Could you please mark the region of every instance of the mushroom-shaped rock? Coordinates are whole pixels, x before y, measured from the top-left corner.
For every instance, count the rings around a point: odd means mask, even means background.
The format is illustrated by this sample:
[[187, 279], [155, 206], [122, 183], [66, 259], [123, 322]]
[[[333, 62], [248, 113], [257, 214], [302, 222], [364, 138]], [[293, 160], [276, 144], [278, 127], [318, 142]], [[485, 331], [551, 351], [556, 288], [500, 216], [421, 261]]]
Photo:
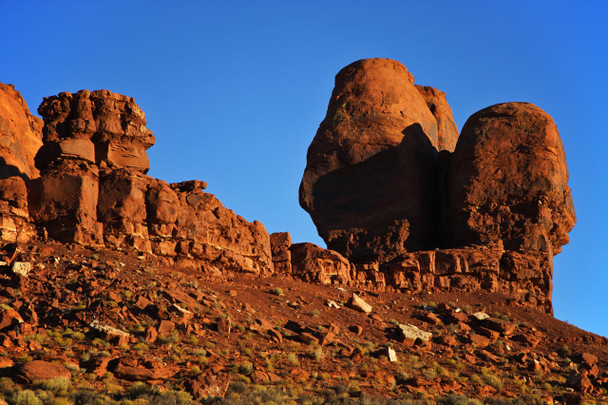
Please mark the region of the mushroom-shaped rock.
[[480, 245], [497, 246], [506, 250], [530, 252], [537, 251], [557, 254], [568, 241], [568, 233], [574, 225], [576, 219], [571, 194], [568, 185], [568, 173], [563, 145], [556, 127], [551, 117], [541, 109], [529, 103], [515, 102], [494, 105], [477, 112], [467, 120], [454, 151], [448, 176], [449, 198], [448, 214], [453, 246]]
[[429, 108], [424, 96], [414, 85], [414, 78], [403, 65], [391, 59], [365, 59], [353, 63], [338, 73], [326, 116], [308, 150], [306, 167], [300, 188], [300, 204], [311, 216], [321, 237], [326, 241], [328, 248], [339, 252], [354, 262], [388, 260], [408, 250], [419, 250], [435, 247], [436, 176], [434, 164], [438, 146], [437, 120]]

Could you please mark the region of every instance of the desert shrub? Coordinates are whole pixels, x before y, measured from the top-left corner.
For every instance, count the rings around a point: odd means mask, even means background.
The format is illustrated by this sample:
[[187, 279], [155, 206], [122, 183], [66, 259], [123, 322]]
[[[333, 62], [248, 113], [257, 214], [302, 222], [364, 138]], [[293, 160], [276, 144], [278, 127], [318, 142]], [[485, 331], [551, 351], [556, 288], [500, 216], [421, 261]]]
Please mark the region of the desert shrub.
[[36, 386], [47, 391], [51, 392], [55, 395], [65, 395], [70, 391], [71, 387], [71, 382], [68, 378], [62, 377], [54, 378], [42, 381], [36, 384]]
[[6, 396], [10, 396], [17, 388], [17, 385], [13, 382], [11, 378], [7, 377], [1, 377], [0, 380], [0, 393]]
[[157, 405], [189, 405], [194, 403], [191, 395], [188, 392], [171, 390], [165, 392], [161, 392], [160, 387], [143, 383], [137, 382], [130, 387], [127, 394], [127, 398], [134, 400], [136, 402], [141, 400], [145, 400], [149, 403]]
[[250, 375], [253, 370], [253, 365], [251, 362], [245, 361], [239, 365], [238, 369], [239, 373], [246, 375]]
[[482, 374], [481, 378], [484, 383], [494, 388], [498, 391], [502, 391], [502, 382], [499, 377], [493, 374]]
[[569, 357], [572, 353], [571, 351], [567, 345], [562, 345], [557, 351], [558, 355], [563, 358]]
[[298, 357], [295, 353], [289, 353], [287, 356], [287, 360], [290, 365], [295, 366], [299, 366], [299, 362]]
[[43, 404], [34, 391], [25, 389], [27, 390], [18, 391], [14, 392], [8, 400], [7, 402], [11, 405], [41, 405]]
[[460, 395], [452, 394], [442, 398], [438, 399], [437, 402], [438, 405], [480, 405], [482, 404], [479, 400], [475, 399], [468, 398]]

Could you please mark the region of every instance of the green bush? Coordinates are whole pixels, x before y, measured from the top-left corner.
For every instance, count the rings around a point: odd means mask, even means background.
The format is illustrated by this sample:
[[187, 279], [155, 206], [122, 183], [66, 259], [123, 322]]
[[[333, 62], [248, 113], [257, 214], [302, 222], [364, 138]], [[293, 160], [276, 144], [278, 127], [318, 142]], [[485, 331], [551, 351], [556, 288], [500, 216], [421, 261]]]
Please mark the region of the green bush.
[[30, 390], [25, 390], [19, 391], [14, 392], [12, 396], [8, 399], [9, 405], [41, 405], [43, 404], [34, 391]]

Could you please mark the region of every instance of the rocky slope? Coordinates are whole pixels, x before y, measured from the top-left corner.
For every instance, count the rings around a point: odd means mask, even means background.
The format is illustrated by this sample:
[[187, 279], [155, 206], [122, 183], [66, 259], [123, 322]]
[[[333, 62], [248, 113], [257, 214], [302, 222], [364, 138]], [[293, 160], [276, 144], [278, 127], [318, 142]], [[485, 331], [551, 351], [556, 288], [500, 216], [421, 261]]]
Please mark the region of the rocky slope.
[[145, 151], [155, 143], [142, 112], [132, 98], [104, 90], [63, 93], [45, 99], [39, 109], [45, 125], [31, 115], [20, 95], [10, 86], [0, 86], [0, 124], [0, 163], [0, 371], [0, 395], [9, 403], [290, 403], [576, 403], [608, 399], [608, 340], [554, 319], [551, 314], [552, 256], [559, 251], [575, 221], [563, 148], [552, 119], [537, 107], [522, 102], [487, 107], [470, 118], [459, 136], [443, 91], [415, 85], [413, 77], [400, 63], [383, 58], [356, 62], [339, 72], [327, 115], [311, 145], [299, 199], [333, 251], [308, 243], [293, 243], [288, 232], [268, 234], [261, 223], [245, 221], [204, 190], [207, 184], [196, 179], [172, 184], [145, 175], [150, 165]]

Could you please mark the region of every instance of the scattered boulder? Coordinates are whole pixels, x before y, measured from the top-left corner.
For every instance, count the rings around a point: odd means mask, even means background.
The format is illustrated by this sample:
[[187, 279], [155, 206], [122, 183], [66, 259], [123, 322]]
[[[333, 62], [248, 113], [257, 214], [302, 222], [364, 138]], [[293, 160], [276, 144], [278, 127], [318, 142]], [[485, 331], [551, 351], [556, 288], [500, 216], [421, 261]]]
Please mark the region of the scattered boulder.
[[35, 381], [40, 381], [58, 378], [64, 378], [71, 379], [71, 373], [66, 367], [61, 364], [53, 363], [41, 360], [34, 360], [25, 363], [19, 366], [16, 372], [17, 376], [31, 383]]
[[130, 381], [142, 381], [167, 380], [177, 373], [175, 369], [156, 362], [148, 361], [144, 362], [141, 364], [134, 363], [131, 359], [121, 358], [111, 364], [111, 371], [115, 377]]
[[427, 342], [432, 338], [432, 333], [424, 331], [413, 325], [409, 324], [399, 324], [396, 329], [397, 335], [397, 340], [411, 344], [414, 344], [418, 339], [423, 342]]
[[13, 273], [20, 275], [24, 277], [28, 276], [28, 275], [32, 268], [32, 266], [31, 262], [25, 262], [17, 261], [12, 263], [12, 269]]
[[364, 313], [369, 314], [371, 313], [373, 309], [371, 305], [361, 298], [356, 294], [353, 293], [353, 294], [349, 300], [346, 305], [351, 308]]

